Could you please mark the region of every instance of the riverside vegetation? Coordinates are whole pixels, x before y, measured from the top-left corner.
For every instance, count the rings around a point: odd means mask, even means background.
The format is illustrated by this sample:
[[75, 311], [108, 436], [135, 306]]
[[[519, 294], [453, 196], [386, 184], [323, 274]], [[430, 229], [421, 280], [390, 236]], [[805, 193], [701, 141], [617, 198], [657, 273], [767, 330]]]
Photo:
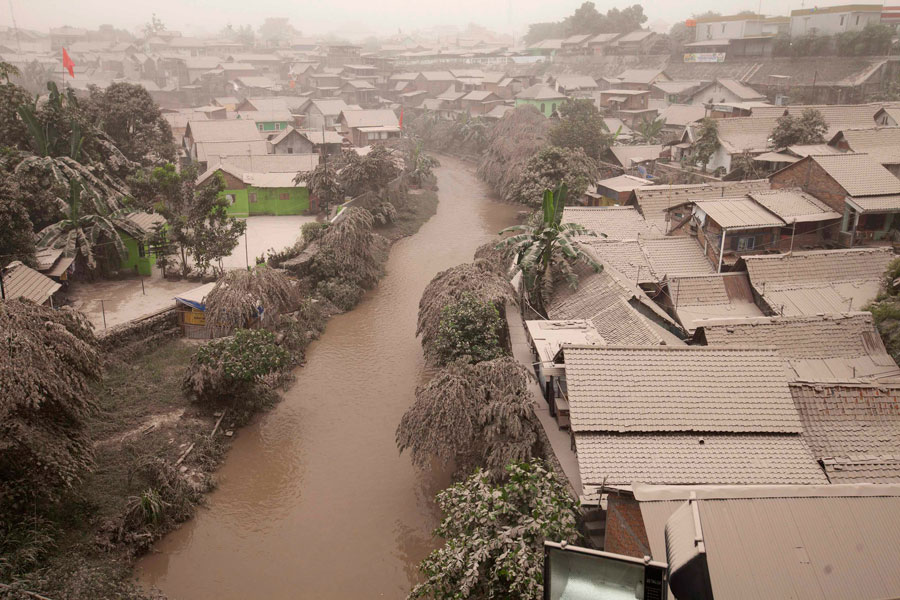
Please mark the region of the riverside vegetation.
[[[23, 301], [0, 302], [0, 327], [14, 334], [2, 338], [0, 408], [5, 416], [0, 427], [0, 598], [156, 598], [131, 583], [132, 561], [162, 535], [190, 517], [214, 484], [214, 472], [225, 453], [233, 430], [279, 398], [279, 389], [289, 380], [292, 367], [302, 363], [304, 350], [323, 330], [329, 316], [352, 308], [366, 290], [377, 284], [390, 242], [413, 232], [435, 212], [437, 201], [430, 172], [416, 174], [421, 189], [407, 189], [404, 156], [396, 150], [376, 149], [362, 162], [348, 157], [346, 175], [356, 177], [357, 201], [334, 223], [304, 227], [296, 247], [271, 255], [249, 271], [232, 271], [219, 278], [207, 301], [211, 321], [236, 328], [230, 336], [201, 345], [182, 339], [168, 340], [133, 357], [104, 352], [82, 315], [70, 310], [55, 311]], [[367, 180], [363, 174], [380, 169], [385, 173]]]

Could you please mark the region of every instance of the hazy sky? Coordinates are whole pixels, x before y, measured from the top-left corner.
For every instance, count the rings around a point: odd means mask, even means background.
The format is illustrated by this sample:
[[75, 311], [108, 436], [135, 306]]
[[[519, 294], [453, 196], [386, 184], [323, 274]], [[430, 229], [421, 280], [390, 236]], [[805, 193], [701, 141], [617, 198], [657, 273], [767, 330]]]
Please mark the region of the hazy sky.
[[[445, 25], [464, 27], [471, 21], [504, 33], [521, 33], [528, 23], [560, 19], [572, 13], [584, 0], [348, 0], [326, 1], [254, 0], [56, 0], [9, 0], [0, 4], [0, 25], [11, 25], [10, 1], [18, 27], [45, 31], [50, 27], [68, 25], [93, 28], [102, 23], [109, 23], [132, 30], [149, 20], [153, 12], [169, 27], [189, 33], [216, 32], [227, 24], [258, 26], [266, 16], [285, 16], [306, 35], [339, 31], [343, 29], [379, 34]], [[786, 14], [804, 4], [802, 0], [694, 0], [684, 2], [673, 0], [644, 0], [643, 4], [651, 25], [660, 20], [670, 24], [688, 17], [692, 13], [713, 10], [726, 13], [762, 8], [763, 14]], [[595, 0], [599, 11], [631, 5], [634, 1]], [[805, 6], [826, 6], [844, 3], [840, 0], [805, 0]]]

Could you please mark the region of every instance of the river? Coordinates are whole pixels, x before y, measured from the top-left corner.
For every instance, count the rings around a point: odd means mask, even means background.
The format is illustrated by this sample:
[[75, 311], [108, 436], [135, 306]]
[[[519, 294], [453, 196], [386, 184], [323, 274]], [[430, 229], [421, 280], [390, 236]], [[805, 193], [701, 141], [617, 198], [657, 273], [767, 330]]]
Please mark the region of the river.
[[162, 539], [138, 565], [136, 574], [143, 585], [157, 587], [174, 600], [403, 598], [417, 579], [417, 565], [436, 545], [430, 534], [440, 518], [432, 497], [450, 482], [446, 472], [415, 470], [407, 455], [398, 456], [393, 432], [405, 410], [411, 405], [424, 368], [421, 346], [415, 335], [418, 303], [424, 288], [437, 272], [472, 259], [475, 249], [514, 221], [518, 207], [491, 201], [486, 187], [467, 164], [445, 156], [437, 173], [440, 200], [436, 214], [414, 235], [397, 242], [392, 249], [383, 280], [352, 312], [331, 319], [323, 336], [308, 349], [306, 365], [296, 371], [296, 379], [280, 404], [240, 431], [219, 473], [219, 485], [193, 519]]

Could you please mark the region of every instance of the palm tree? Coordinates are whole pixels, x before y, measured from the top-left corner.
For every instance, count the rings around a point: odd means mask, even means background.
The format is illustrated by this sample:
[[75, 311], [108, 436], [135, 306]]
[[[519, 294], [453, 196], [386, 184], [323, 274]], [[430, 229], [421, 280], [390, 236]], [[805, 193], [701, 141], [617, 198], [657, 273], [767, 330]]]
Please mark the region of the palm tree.
[[583, 262], [599, 273], [603, 267], [580, 248], [573, 238], [577, 236], [598, 236], [578, 223], [561, 223], [567, 195], [567, 187], [564, 183], [554, 191], [545, 190], [543, 196], [541, 220], [534, 224], [518, 225], [504, 229], [499, 233], [518, 232], [499, 243], [496, 248], [512, 247], [515, 257], [515, 268], [523, 273], [527, 290], [538, 312], [546, 317], [545, 302], [552, 290], [554, 267], [573, 285], [577, 285], [577, 275], [571, 270], [571, 263]]
[[38, 235], [38, 248], [62, 248], [66, 257], [77, 257], [80, 253], [90, 270], [96, 269], [96, 248], [102, 244], [111, 244], [122, 258], [127, 258], [127, 250], [118, 232], [122, 231], [138, 240], [142, 239], [145, 232], [125, 218], [125, 214], [120, 209], [112, 212], [97, 198], [93, 198], [92, 206], [93, 212], [86, 211], [83, 196], [84, 186], [77, 180], [71, 180], [69, 187], [69, 198], [62, 208], [66, 218], [45, 228]]
[[658, 119], [649, 120], [644, 117], [636, 128], [639, 138], [644, 142], [650, 144], [659, 141], [666, 123], [665, 119]]

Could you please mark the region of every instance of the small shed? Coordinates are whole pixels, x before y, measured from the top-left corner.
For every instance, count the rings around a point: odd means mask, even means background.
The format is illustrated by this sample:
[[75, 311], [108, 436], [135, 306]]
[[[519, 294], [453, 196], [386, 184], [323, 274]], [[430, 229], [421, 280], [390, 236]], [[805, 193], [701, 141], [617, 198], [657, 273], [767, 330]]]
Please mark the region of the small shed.
[[39, 305], [47, 305], [52, 306], [52, 296], [63, 286], [19, 261], [14, 261], [0, 271], [0, 283], [2, 283], [3, 299], [12, 299], [23, 298], [34, 302]]
[[215, 282], [211, 282], [185, 292], [175, 297], [176, 307], [184, 336], [191, 339], [209, 339], [225, 335], [229, 332], [222, 328], [209, 327], [206, 321], [205, 311], [206, 307], [205, 301], [207, 296], [215, 286]]
[[594, 187], [586, 192], [585, 204], [589, 206], [611, 206], [616, 205], [623, 206], [634, 200], [634, 189], [655, 185], [650, 181], [629, 175], [620, 175], [611, 178], [598, 181]]

